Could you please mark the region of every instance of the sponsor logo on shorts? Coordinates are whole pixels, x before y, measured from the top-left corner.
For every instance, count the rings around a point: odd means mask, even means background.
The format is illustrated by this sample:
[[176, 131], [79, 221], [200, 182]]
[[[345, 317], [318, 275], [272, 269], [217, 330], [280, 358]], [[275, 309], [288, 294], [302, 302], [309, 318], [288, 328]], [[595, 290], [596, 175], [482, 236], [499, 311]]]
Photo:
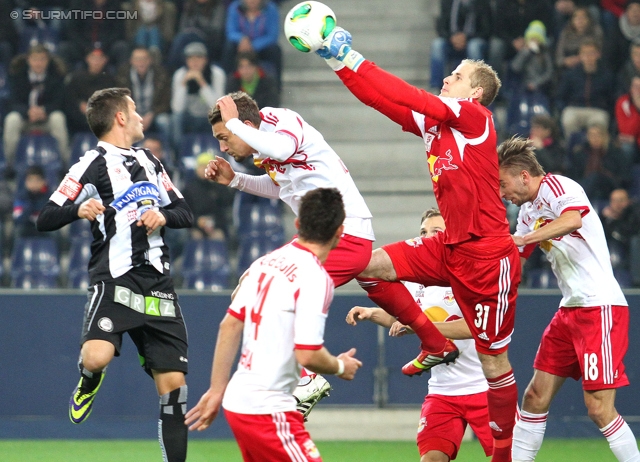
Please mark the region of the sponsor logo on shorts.
[[114, 327], [113, 323], [111, 319], [107, 317], [102, 317], [104, 318], [100, 318], [97, 324], [100, 329], [106, 332], [112, 332]]
[[175, 298], [175, 294], [171, 293], [165, 293], [158, 291], [151, 290], [150, 293], [153, 296], [158, 298], [174, 300]]
[[180, 356], [179, 359], [179, 361], [186, 363], [188, 363], [188, 359], [183, 356]]
[[307, 458], [316, 459], [320, 458], [320, 453], [313, 441], [309, 439], [303, 443], [304, 449], [307, 456]]
[[420, 421], [418, 426], [417, 433], [419, 433], [424, 430], [424, 429], [427, 425], [427, 421], [426, 417], [421, 417]]
[[146, 315], [155, 316], [176, 317], [176, 311], [173, 301], [151, 296], [145, 296], [135, 293], [126, 287], [116, 286], [114, 294], [114, 301]]
[[478, 335], [478, 338], [485, 341], [489, 341], [489, 339], [486, 333], [487, 332], [483, 332]]

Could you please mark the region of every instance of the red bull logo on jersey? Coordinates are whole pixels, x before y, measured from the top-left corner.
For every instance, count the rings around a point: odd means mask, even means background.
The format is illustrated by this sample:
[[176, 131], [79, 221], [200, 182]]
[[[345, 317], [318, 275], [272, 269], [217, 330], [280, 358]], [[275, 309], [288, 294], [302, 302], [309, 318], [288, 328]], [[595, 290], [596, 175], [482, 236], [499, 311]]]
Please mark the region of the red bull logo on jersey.
[[455, 298], [452, 291], [447, 291], [444, 296], [443, 299], [443, 301], [446, 306], [450, 306], [454, 304], [455, 302]]
[[429, 165], [430, 173], [432, 181], [437, 182], [440, 175], [446, 170], [457, 170], [458, 166], [452, 163], [453, 157], [451, 153], [451, 150], [447, 150], [444, 155], [438, 156], [433, 155], [429, 155], [428, 161]]

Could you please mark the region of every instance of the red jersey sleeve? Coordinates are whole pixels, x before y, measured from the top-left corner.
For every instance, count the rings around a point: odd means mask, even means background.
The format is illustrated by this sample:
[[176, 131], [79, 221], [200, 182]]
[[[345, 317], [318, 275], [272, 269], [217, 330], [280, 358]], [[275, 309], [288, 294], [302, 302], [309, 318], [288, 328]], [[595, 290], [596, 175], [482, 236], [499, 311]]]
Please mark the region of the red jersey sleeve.
[[373, 108], [401, 126], [404, 131], [412, 133], [418, 136], [422, 136], [420, 129], [416, 124], [411, 110], [404, 106], [394, 103], [385, 97], [361, 77], [359, 73], [354, 72], [346, 67], [336, 72], [338, 76], [355, 97], [368, 106]]

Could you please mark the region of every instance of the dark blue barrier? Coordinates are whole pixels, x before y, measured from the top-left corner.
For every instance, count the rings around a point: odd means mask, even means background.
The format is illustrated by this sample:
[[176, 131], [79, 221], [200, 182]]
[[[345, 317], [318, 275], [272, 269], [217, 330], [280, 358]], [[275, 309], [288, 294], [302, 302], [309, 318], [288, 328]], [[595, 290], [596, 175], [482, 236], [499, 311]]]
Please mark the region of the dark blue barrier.
[[[82, 425], [73, 426], [67, 418], [69, 396], [78, 380], [77, 364], [80, 332], [85, 296], [77, 293], [45, 294], [6, 291], [0, 294], [0, 397], [0, 438], [154, 438], [158, 411], [154, 382], [139, 368], [135, 349], [130, 340], [124, 340], [121, 358], [116, 358], [110, 366], [90, 419]], [[330, 377], [334, 390], [322, 406], [373, 405], [380, 403], [378, 394], [374, 400], [374, 372], [378, 364], [379, 346], [376, 326], [367, 322], [352, 328], [343, 321], [350, 306], [370, 304], [364, 295], [337, 295], [332, 305], [326, 330], [325, 345], [334, 355], [355, 346], [364, 365], [352, 383]], [[226, 311], [230, 294], [210, 295], [186, 293], [179, 296], [189, 332], [189, 403], [194, 404], [208, 387], [212, 355], [219, 323]], [[541, 295], [523, 294], [519, 297], [515, 333], [509, 352], [521, 395], [532, 374], [532, 364], [541, 334], [557, 308], [559, 293]], [[417, 354], [418, 343], [415, 337], [392, 339], [385, 336], [388, 405], [419, 405], [427, 391], [427, 375], [409, 379], [401, 374], [400, 367]], [[551, 436], [594, 436], [600, 433], [586, 417], [580, 384], [569, 379], [553, 403], [547, 432]], [[633, 309], [640, 304], [640, 292], [627, 296], [631, 309], [630, 344], [625, 363], [632, 385], [619, 391], [616, 406], [623, 416], [640, 416], [640, 402], [634, 399], [632, 390], [637, 390], [640, 368], [635, 352], [640, 351], [640, 320]], [[193, 437], [226, 438], [232, 437], [223, 418], [210, 430]], [[638, 436], [640, 430], [630, 423]]]

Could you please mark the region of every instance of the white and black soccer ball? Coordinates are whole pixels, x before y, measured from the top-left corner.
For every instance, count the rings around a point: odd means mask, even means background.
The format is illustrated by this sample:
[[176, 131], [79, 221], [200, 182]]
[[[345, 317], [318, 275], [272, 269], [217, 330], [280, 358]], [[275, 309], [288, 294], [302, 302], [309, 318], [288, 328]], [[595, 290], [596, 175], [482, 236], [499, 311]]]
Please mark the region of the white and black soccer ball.
[[333, 11], [329, 7], [322, 3], [317, 1], [304, 1], [294, 6], [287, 14], [284, 23], [284, 32], [287, 39], [292, 46], [298, 50], [304, 52], [314, 52], [320, 49], [324, 40], [336, 26], [336, 17]]

